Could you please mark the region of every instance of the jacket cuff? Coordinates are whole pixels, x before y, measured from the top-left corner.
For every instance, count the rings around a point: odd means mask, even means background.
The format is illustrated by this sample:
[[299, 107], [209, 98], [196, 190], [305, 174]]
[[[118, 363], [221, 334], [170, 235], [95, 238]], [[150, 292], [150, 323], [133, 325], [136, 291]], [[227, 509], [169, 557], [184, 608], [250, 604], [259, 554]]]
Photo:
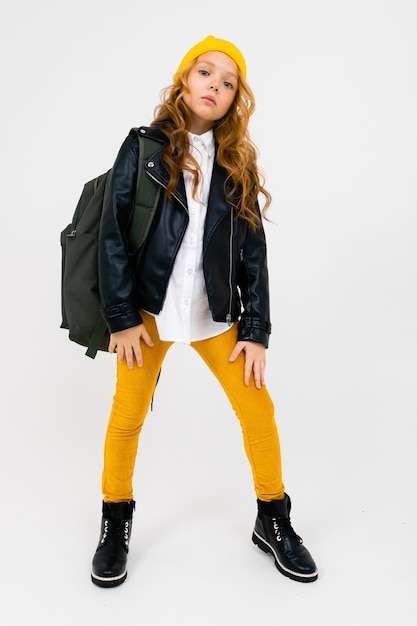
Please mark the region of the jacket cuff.
[[110, 333], [118, 332], [142, 324], [143, 321], [138, 309], [132, 303], [128, 302], [108, 307], [101, 311], [107, 324]]
[[260, 320], [256, 320], [252, 318], [242, 318], [239, 323], [238, 336], [238, 341], [250, 341], [261, 344], [268, 348], [269, 342], [269, 336], [271, 332], [271, 324], [268, 322], [263, 322]]

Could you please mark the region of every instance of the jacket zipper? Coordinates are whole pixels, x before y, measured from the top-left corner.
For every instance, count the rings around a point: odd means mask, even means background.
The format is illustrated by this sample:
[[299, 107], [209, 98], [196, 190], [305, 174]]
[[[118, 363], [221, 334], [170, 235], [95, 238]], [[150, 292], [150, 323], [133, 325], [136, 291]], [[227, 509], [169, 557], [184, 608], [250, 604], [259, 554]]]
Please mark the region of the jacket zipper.
[[[234, 229], [233, 210], [231, 206], [230, 216], [231, 228], [230, 232], [229, 247], [229, 274], [228, 278], [229, 288], [229, 308], [228, 312], [226, 316], [226, 322], [230, 327], [232, 324], [232, 313], [231, 315], [232, 307], [233, 290], [232, 286], [233, 266], [233, 239]], [[147, 170], [146, 171], [147, 175], [159, 185], [165, 189], [167, 188], [161, 181], [156, 178]], [[182, 201], [179, 196], [174, 193], [174, 197], [187, 212], [188, 214], [188, 208]], [[243, 254], [242, 249], [239, 253]]]
[[233, 256], [233, 236], [234, 230], [233, 209], [234, 208], [230, 207], [230, 229], [229, 252], [229, 310], [226, 316], [226, 321], [229, 326], [233, 325], [232, 324], [232, 299], [233, 295], [232, 282]]
[[[150, 170], [146, 170], [146, 174], [155, 182], [164, 189], [166, 190], [166, 185], [162, 182], [153, 176], [149, 171]], [[188, 208], [182, 201], [179, 196], [174, 193], [173, 196], [187, 212], [188, 214]]]

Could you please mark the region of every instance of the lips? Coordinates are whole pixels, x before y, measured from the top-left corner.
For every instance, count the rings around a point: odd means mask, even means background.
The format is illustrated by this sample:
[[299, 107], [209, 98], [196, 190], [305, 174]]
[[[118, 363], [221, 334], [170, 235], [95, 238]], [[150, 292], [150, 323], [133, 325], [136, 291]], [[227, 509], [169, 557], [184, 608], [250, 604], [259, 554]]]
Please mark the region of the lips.
[[204, 96], [203, 98], [202, 96], [202, 100], [211, 104], [214, 105], [216, 104], [216, 102], [213, 97], [208, 96]]

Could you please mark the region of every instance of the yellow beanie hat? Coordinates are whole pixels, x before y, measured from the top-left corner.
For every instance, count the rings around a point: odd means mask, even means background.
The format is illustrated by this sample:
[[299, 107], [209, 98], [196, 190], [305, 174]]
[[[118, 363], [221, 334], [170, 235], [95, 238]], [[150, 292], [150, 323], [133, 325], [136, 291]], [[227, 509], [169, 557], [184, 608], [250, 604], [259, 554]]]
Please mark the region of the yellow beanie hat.
[[238, 67], [244, 79], [246, 79], [246, 62], [240, 50], [233, 44], [227, 40], [219, 39], [211, 35], [192, 47], [186, 54], [182, 60], [176, 72], [175, 79], [183, 69], [195, 59], [206, 52], [217, 51], [224, 53], [233, 59]]

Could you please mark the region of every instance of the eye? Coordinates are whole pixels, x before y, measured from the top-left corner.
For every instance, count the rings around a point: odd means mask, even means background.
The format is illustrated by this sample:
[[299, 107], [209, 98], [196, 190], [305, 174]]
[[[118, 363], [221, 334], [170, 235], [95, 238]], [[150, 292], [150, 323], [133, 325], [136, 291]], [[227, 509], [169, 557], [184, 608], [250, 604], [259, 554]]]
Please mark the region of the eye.
[[224, 85], [227, 89], [232, 89], [234, 88], [233, 84], [227, 81], [226, 82], [225, 80]]
[[198, 73], [204, 76], [208, 76], [209, 74], [209, 72], [207, 70], [201, 69], [197, 71], [200, 72]]

